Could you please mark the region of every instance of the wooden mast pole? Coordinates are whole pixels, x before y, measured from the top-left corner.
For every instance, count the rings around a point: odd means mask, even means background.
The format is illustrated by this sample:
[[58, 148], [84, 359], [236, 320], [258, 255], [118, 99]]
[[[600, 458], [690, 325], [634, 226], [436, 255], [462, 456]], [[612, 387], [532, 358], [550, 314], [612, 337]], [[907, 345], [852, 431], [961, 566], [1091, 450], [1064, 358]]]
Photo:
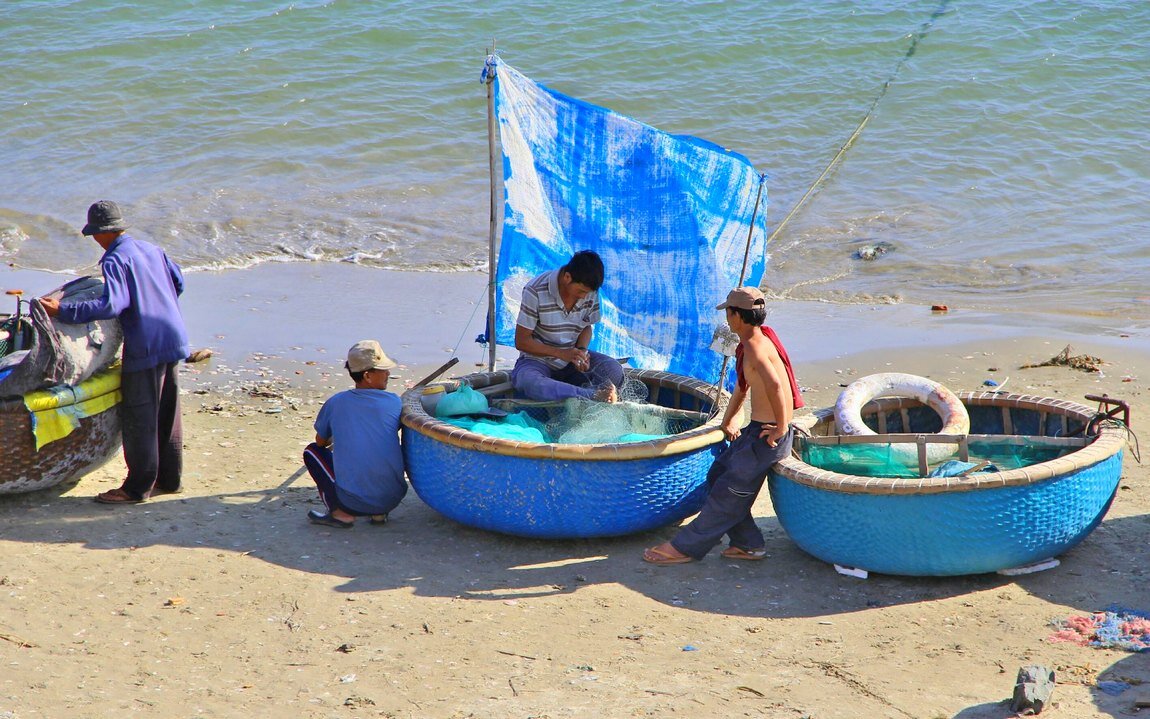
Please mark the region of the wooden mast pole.
[[761, 199], [765, 182], [765, 176], [760, 175], [760, 182], [756, 199], [752, 214], [748, 236], [746, 243], [742, 267], [740, 273], [739, 282], [738, 286], [742, 286], [745, 280], [749, 258], [750, 247], [752, 242], [757, 214], [761, 203]]
[[496, 236], [498, 229], [497, 222], [498, 218], [496, 164], [497, 160], [496, 148], [493, 86], [494, 76], [496, 71], [494, 63], [495, 51], [495, 43], [493, 39], [491, 56], [488, 60], [486, 80], [487, 90], [487, 110], [488, 120], [490, 216], [489, 221], [489, 261], [487, 338], [489, 355], [488, 362], [488, 371], [494, 371], [496, 363]]

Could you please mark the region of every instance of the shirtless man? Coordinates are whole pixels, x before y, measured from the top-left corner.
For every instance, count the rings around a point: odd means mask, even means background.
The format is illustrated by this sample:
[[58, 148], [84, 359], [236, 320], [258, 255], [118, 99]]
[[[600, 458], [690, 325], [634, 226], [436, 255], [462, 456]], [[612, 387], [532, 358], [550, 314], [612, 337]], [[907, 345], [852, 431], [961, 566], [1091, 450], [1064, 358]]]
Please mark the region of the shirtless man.
[[[765, 556], [765, 541], [750, 512], [771, 466], [791, 452], [793, 433], [790, 424], [794, 409], [804, 406], [786, 353], [771, 329], [762, 325], [766, 316], [764, 294], [755, 287], [741, 287], [730, 291], [726, 301], [715, 309], [725, 310], [728, 326], [741, 338], [736, 354], [737, 385], [723, 418], [722, 429], [730, 443], [714, 462], [708, 474], [709, 495], [699, 515], [670, 541], [645, 550], [643, 560], [658, 565], [680, 564], [703, 558], [726, 534], [731, 542], [721, 555], [732, 559], [759, 560]], [[751, 421], [740, 430], [737, 425], [748, 393], [751, 399]]]

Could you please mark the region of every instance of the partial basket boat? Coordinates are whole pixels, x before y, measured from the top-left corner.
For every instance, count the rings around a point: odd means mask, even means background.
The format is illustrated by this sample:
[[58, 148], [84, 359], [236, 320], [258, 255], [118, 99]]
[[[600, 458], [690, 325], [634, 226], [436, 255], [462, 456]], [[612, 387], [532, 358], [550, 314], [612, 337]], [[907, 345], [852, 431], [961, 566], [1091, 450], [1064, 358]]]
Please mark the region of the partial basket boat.
[[[706, 475], [714, 456], [714, 449], [723, 439], [719, 416], [695, 428], [661, 439], [642, 442], [586, 445], [518, 442], [477, 434], [434, 418], [425, 408], [422, 396], [454, 391], [464, 383], [495, 398], [511, 395], [509, 371], [472, 374], [463, 378], [411, 389], [403, 395], [403, 448], [408, 475], [417, 494], [433, 509], [462, 524], [516, 536], [556, 539], [614, 536], [646, 531], [697, 513], [706, 497]], [[627, 377], [647, 385], [650, 403], [675, 409], [709, 412], [714, 404], [713, 387], [692, 378], [656, 371], [627, 369]]]
[[[75, 386], [61, 386], [48, 389], [57, 397], [52, 407], [42, 407], [44, 411], [61, 410], [75, 418], [76, 427], [66, 436], [46, 443], [38, 449], [32, 422], [32, 414], [21, 397], [0, 400], [0, 434], [4, 439], [0, 459], [0, 494], [13, 494], [45, 489], [74, 480], [108, 461], [119, 448], [121, 439], [118, 397], [105, 398], [106, 393], [119, 393], [118, 370], [114, 370], [115, 381], [110, 381], [105, 374], [96, 375]], [[110, 408], [88, 415], [79, 405], [98, 402], [107, 398]]]
[[[775, 512], [785, 531], [803, 550], [829, 563], [891, 575], [938, 576], [986, 573], [1029, 565], [1062, 554], [1078, 544], [1102, 521], [1117, 491], [1127, 434], [1125, 426], [1077, 402], [1015, 394], [966, 392], [957, 394], [970, 416], [970, 443], [981, 442], [994, 446], [1054, 448], [1061, 456], [1017, 468], [947, 477], [888, 478], [844, 474], [792, 457], [775, 464], [767, 481]], [[886, 398], [868, 402], [861, 413], [871, 429], [879, 432], [938, 433], [940, 416], [914, 398]], [[806, 442], [839, 442], [832, 407], [796, 421], [813, 438], [796, 440], [796, 453], [801, 457]]]

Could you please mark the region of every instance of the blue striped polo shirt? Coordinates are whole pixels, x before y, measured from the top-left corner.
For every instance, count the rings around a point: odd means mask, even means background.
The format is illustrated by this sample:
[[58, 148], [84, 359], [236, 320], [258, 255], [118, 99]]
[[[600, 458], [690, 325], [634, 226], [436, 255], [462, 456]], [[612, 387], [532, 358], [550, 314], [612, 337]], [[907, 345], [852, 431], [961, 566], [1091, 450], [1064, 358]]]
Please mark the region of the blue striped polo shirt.
[[[583, 329], [598, 322], [600, 318], [600, 304], [597, 292], [592, 292], [575, 304], [571, 311], [566, 310], [560, 297], [558, 285], [559, 269], [539, 274], [524, 289], [517, 324], [531, 331], [535, 339], [550, 346], [564, 348], [573, 347]], [[523, 353], [527, 356], [544, 361], [554, 369], [561, 369], [567, 365], [566, 361], [556, 358]]]

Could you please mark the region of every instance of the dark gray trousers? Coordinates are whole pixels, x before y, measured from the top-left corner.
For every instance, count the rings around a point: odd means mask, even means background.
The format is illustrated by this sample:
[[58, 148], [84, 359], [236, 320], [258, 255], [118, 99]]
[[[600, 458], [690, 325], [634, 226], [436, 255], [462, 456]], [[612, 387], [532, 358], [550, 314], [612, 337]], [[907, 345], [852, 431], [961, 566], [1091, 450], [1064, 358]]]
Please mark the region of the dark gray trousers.
[[771, 466], [790, 454], [793, 440], [793, 429], [788, 429], [787, 433], [773, 449], [759, 436], [764, 424], [752, 421], [715, 461], [708, 473], [707, 480], [710, 488], [706, 502], [697, 517], [689, 524], [681, 529], [671, 541], [676, 550], [695, 559], [702, 559], [726, 534], [731, 545], [746, 550], [763, 549], [765, 541], [750, 512]]
[[182, 427], [178, 386], [178, 363], [167, 363], [153, 368], [122, 374], [120, 415], [124, 458], [128, 468], [128, 475], [122, 487], [125, 492], [136, 499], [145, 499], [154, 488], [167, 492], [175, 491], [180, 488], [182, 470]]

